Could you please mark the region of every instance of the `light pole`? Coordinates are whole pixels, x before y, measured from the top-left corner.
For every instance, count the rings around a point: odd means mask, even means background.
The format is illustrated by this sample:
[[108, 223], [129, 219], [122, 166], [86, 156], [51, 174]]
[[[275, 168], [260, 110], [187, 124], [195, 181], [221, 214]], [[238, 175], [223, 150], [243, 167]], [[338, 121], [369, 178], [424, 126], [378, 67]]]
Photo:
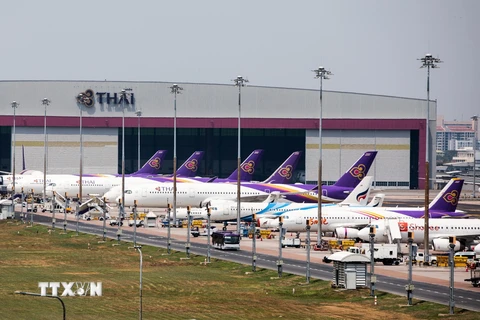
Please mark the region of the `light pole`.
[[124, 122], [125, 114], [125, 102], [127, 98], [127, 91], [132, 91], [132, 89], [130, 88], [124, 88], [126, 89], [122, 89], [120, 95], [121, 95], [122, 113], [122, 198], [120, 210], [120, 217], [121, 215], [120, 222], [124, 216], [125, 192], [125, 126]]
[[322, 112], [323, 108], [322, 104], [323, 98], [323, 79], [329, 79], [328, 75], [332, 75], [332, 73], [324, 68], [321, 65], [318, 69], [312, 70], [315, 74], [315, 78], [320, 80], [319, 100], [320, 104], [319, 123], [319, 151], [318, 174], [318, 216], [317, 245], [321, 246], [322, 236], [322, 208], [321, 204], [322, 190]]
[[175, 223], [176, 221], [176, 214], [177, 198], [176, 200], [177, 192], [177, 165], [176, 144], [176, 133], [177, 129], [176, 118], [177, 110], [176, 106], [177, 98], [177, 94], [180, 94], [183, 89], [183, 88], [177, 85], [178, 84], [173, 84], [171, 88], [171, 93], [175, 94], [174, 95], [174, 144], [173, 167], [173, 219]]
[[307, 252], [306, 258], [307, 256], [306, 267], [306, 282], [307, 284], [310, 283], [310, 249], [311, 251], [310, 244], [310, 230], [311, 228], [310, 224], [310, 220], [307, 219], [306, 222], [306, 239], [305, 243]]
[[139, 305], [140, 303], [139, 310], [139, 319], [141, 320], [143, 316], [143, 307], [142, 298], [143, 294], [142, 292], [143, 286], [142, 279], [143, 261], [143, 257], [141, 248], [143, 248], [140, 246], [134, 246], [135, 249], [139, 252], [140, 256], [140, 271], [139, 298]]
[[82, 187], [83, 189], [83, 131], [82, 133], [83, 125], [83, 106], [86, 105], [93, 106], [93, 90], [88, 90], [84, 93], [80, 93], [77, 97], [77, 102], [79, 103], [80, 119], [79, 125], [80, 141], [80, 148], [79, 181], [79, 195], [80, 197], [78, 201], [81, 203], [83, 192]]
[[[16, 161], [15, 157], [16, 141], [16, 110], [17, 108], [20, 104], [15, 101], [14, 100], [11, 104], [14, 113], [13, 122], [13, 145], [12, 149], [13, 153], [13, 164], [12, 168], [13, 178], [13, 194], [15, 194], [16, 173], [15, 168]], [[13, 200], [12, 203], [13, 207], [15, 206]], [[23, 197], [22, 199], [22, 208], [23, 206]]]
[[170, 203], [168, 203], [167, 206], [168, 224], [167, 227], [167, 253], [170, 254], [171, 252], [171, 219], [171, 209], [172, 207]]
[[256, 215], [254, 212], [252, 215], [252, 231], [253, 229], [252, 238], [252, 271], [255, 272], [256, 272], [256, 262], [257, 258], [256, 253]]
[[414, 285], [412, 283], [412, 271], [413, 255], [412, 246], [414, 238], [414, 233], [412, 232], [408, 232], [408, 244], [409, 252], [408, 273], [408, 284], [406, 287], [408, 303], [409, 306], [412, 306], [412, 302]]
[[476, 157], [477, 143], [477, 139], [478, 117], [479, 116], [475, 115], [470, 118], [474, 121], [474, 130], [473, 149], [473, 198], [476, 198]]
[[63, 313], [63, 319], [65, 320], [66, 318], [66, 309], [64, 303], [60, 297], [51, 295], [42, 295], [37, 293], [25, 292], [20, 291], [16, 291], [13, 293], [17, 294], [33, 296], [38, 296], [42, 297], [53, 298], [57, 299], [61, 302]]
[[449, 256], [450, 276], [449, 297], [449, 312], [450, 314], [454, 314], [455, 301], [454, 300], [454, 269], [455, 265], [454, 258], [454, 250], [456, 242], [456, 238], [454, 237], [449, 237]]
[[190, 242], [191, 224], [191, 206], [187, 206], [187, 241], [185, 246], [186, 250], [186, 257], [187, 259], [190, 258]]
[[430, 80], [430, 68], [438, 68], [437, 64], [442, 62], [439, 58], [435, 58], [430, 54], [426, 54], [423, 58], [417, 59], [422, 62], [421, 68], [427, 68], [427, 100], [426, 117], [425, 130], [426, 134], [425, 157], [425, 188], [424, 219], [424, 264], [428, 265], [429, 263], [429, 198], [430, 179], [429, 170], [429, 112], [430, 92], [430, 88], [429, 84]]
[[45, 206], [46, 198], [46, 185], [47, 159], [47, 142], [46, 125], [46, 121], [47, 107], [50, 103], [51, 102], [48, 98], [44, 98], [43, 100], [42, 98], [42, 104], [44, 107], [44, 166], [43, 171], [44, 169], [43, 189], [43, 206]]
[[138, 128], [137, 132], [138, 138], [138, 158], [137, 171], [139, 171], [141, 167], [140, 154], [141, 149], [140, 144], [141, 135], [140, 132], [140, 118], [142, 114], [142, 112], [143, 111], [139, 110], [135, 112], [138, 118]]
[[374, 245], [375, 231], [376, 231], [374, 226], [370, 226], [370, 230], [369, 234], [370, 240], [370, 260], [371, 258], [370, 265], [370, 285], [371, 297], [375, 296], [375, 287], [376, 277], [374, 274], [374, 267], [375, 263], [374, 258]]
[[207, 238], [207, 262], [210, 263], [211, 257], [211, 250], [210, 241], [211, 237], [210, 233], [211, 227], [210, 229], [211, 219], [211, 209], [209, 206], [207, 209], [207, 231], [208, 229]]
[[277, 264], [278, 276], [279, 278], [282, 277], [282, 271], [283, 273], [282, 267], [283, 263], [282, 258], [282, 244], [284, 235], [283, 222], [283, 218], [281, 215], [279, 218], [279, 250], [278, 259], [276, 263]]
[[240, 200], [241, 192], [240, 179], [241, 175], [240, 171], [241, 159], [241, 88], [249, 81], [241, 76], [237, 76], [237, 78], [232, 80], [238, 88], [238, 140], [237, 145], [238, 143], [237, 158], [237, 228], [236, 232], [240, 233], [240, 216], [241, 204]]

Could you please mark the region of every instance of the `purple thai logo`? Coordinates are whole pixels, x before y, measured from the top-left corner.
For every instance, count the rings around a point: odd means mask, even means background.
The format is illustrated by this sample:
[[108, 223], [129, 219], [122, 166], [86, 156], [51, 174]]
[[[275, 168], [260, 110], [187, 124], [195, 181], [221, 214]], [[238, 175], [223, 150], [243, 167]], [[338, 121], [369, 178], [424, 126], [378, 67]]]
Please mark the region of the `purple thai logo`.
[[365, 165], [361, 164], [356, 167], [354, 167], [350, 170], [350, 174], [354, 177], [359, 178], [357, 179], [361, 180], [365, 177], [366, 169]]
[[249, 161], [241, 166], [241, 169], [245, 172], [249, 174], [253, 174], [254, 172], [255, 162], [253, 161]]
[[196, 172], [198, 167], [198, 163], [196, 159], [192, 159], [192, 160], [186, 163], [186, 165], [185, 165], [187, 169], [192, 171], [195, 172]]
[[279, 175], [285, 178], [290, 179], [292, 177], [292, 173], [293, 169], [291, 165], [287, 165], [287, 166], [280, 169], [278, 173], [279, 173]]
[[453, 191], [444, 195], [443, 198], [445, 201], [453, 205], [457, 205], [458, 201], [458, 197], [459, 195], [457, 190], [453, 190]]
[[161, 159], [157, 157], [158, 158], [151, 159], [148, 164], [153, 168], [158, 170], [159, 168], [160, 170], [161, 163]]

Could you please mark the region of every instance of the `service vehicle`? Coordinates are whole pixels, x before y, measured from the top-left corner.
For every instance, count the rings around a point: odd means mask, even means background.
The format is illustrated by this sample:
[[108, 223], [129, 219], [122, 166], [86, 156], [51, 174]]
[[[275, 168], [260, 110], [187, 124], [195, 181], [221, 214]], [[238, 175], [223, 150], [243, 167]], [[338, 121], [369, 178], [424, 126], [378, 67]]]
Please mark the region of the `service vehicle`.
[[[398, 253], [398, 248], [397, 244], [374, 244], [374, 262], [381, 262], [385, 265], [394, 265], [392, 264], [398, 265], [402, 259], [401, 258], [401, 254]], [[354, 246], [349, 248], [347, 251], [353, 253], [359, 254], [363, 254], [370, 258], [371, 257], [370, 250], [370, 243], [362, 243], [360, 247]], [[325, 262], [331, 262], [326, 255], [323, 260]]]

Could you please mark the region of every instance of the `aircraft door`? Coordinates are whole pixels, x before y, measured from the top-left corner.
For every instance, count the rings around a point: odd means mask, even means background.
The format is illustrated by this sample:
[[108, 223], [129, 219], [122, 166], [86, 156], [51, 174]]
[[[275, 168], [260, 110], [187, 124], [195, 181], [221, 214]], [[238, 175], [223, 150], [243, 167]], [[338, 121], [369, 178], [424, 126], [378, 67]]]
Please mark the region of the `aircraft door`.
[[229, 206], [225, 204], [221, 207], [224, 207], [222, 208], [223, 212], [223, 215], [227, 216], [231, 214], [230, 213]]
[[195, 198], [195, 190], [192, 188], [190, 188], [188, 192], [189, 196], [189, 198], [193, 198], [191, 199]]
[[304, 224], [303, 219], [300, 217], [296, 218], [295, 224], [296, 223], [298, 225]]
[[[141, 196], [144, 197], [148, 196], [147, 195], [147, 188], [142, 188], [141, 192]], [[137, 191], [138, 193], [138, 190]]]

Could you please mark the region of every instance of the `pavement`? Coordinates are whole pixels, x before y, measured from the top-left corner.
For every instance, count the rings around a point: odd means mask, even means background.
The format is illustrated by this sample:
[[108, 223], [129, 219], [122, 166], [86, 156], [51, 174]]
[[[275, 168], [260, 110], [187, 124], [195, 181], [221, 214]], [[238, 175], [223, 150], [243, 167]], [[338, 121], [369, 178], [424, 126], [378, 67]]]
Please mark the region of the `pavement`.
[[[432, 283], [449, 287], [450, 281], [450, 267], [426, 266], [419, 265], [412, 268], [412, 280], [420, 282]], [[408, 280], [408, 266], [405, 262], [397, 266], [385, 266], [380, 263], [375, 263], [375, 273], [383, 275]], [[278, 256], [279, 244], [278, 236], [273, 239], [257, 239], [256, 244], [257, 253], [267, 254], [274, 256]], [[470, 271], [466, 271], [465, 267], [455, 267], [454, 276], [455, 287], [479, 292], [480, 288], [476, 288], [468, 281], [463, 280], [470, 277]], [[282, 257], [305, 261], [307, 249], [303, 248], [295, 248], [287, 247], [282, 249]], [[157, 223], [157, 227], [145, 228], [141, 227], [137, 228], [137, 232], [155, 236], [160, 236], [167, 237], [168, 228], [161, 227], [161, 223]], [[170, 228], [171, 238], [180, 241], [187, 241], [187, 228]], [[311, 263], [323, 263], [323, 257], [332, 253], [329, 251], [318, 251], [310, 250]], [[242, 238], [241, 245], [241, 250], [246, 251], [251, 251], [252, 247], [252, 240], [247, 238]], [[207, 244], [207, 237], [201, 236], [196, 238], [191, 236], [190, 241], [192, 244], [197, 243]], [[56, 224], [58, 228], [62, 228], [64, 219], [64, 213], [56, 213]], [[95, 225], [102, 226], [104, 222], [96, 220], [87, 221], [83, 220], [81, 222], [87, 222]], [[72, 214], [67, 214], [67, 219], [69, 224], [73, 224], [76, 217]], [[316, 233], [311, 232], [311, 243], [316, 243]], [[35, 214], [51, 217], [52, 213], [37, 213]], [[121, 228], [132, 230], [134, 229], [125, 225]], [[235, 230], [236, 226], [229, 226], [228, 229]], [[296, 235], [287, 233], [287, 237], [293, 237]], [[302, 235], [302, 243], [304, 243], [305, 235]], [[211, 224], [217, 225], [221, 228], [222, 224]], [[21, 211], [18, 206], [17, 211]], [[116, 214], [112, 213], [113, 217]]]

